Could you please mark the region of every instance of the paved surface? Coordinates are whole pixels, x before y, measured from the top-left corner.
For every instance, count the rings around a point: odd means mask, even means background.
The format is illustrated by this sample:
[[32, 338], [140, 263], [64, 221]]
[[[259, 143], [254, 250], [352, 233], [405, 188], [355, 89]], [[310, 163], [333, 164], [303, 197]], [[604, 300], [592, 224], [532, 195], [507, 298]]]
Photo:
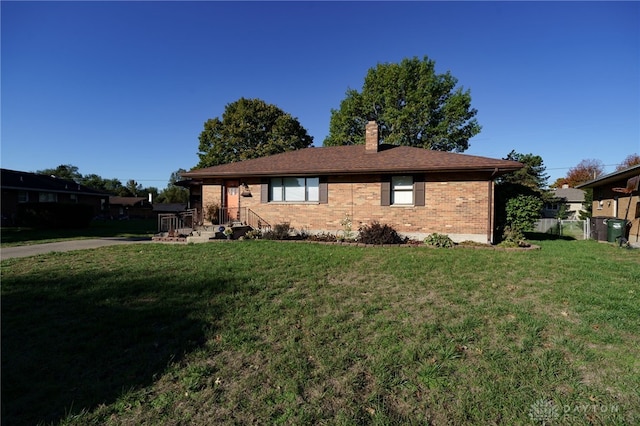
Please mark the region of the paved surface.
[[115, 237], [112, 238], [88, 239], [30, 245], [10, 247], [0, 249], [0, 258], [1, 260], [19, 257], [25, 257], [54, 252], [61, 252], [86, 249], [92, 249], [107, 246], [122, 244], [131, 244], [133, 243], [144, 244], [152, 242], [150, 238], [119, 238]]

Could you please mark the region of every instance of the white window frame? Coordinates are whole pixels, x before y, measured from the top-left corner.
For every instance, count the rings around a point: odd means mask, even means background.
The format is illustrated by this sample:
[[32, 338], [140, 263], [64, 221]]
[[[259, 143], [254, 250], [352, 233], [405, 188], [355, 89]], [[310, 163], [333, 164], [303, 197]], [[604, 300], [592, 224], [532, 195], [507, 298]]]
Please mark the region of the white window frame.
[[279, 177], [275, 178], [271, 178], [269, 182], [269, 202], [293, 203], [316, 202], [320, 202], [320, 181], [319, 177]]
[[413, 176], [392, 176], [391, 181], [391, 196], [390, 205], [398, 205], [405, 206], [414, 204], [414, 181]]
[[39, 192], [38, 197], [38, 202], [42, 203], [49, 202], [57, 202], [57, 193], [49, 192]]
[[18, 203], [25, 203], [29, 202], [29, 192], [27, 191], [18, 191]]

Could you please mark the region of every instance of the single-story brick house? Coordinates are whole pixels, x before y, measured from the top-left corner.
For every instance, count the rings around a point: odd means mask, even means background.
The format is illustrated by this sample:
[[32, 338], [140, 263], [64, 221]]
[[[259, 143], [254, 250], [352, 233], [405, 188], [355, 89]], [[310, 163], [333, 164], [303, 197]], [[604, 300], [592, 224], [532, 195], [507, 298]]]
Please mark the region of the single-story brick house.
[[[630, 243], [640, 243], [640, 196], [638, 188], [638, 184], [640, 180], [640, 165], [636, 165], [629, 168], [602, 176], [598, 178], [576, 186], [581, 189], [593, 188], [593, 193], [592, 214], [593, 218], [611, 218], [626, 219], [630, 222], [627, 231], [627, 238]], [[598, 237], [601, 241], [606, 238]]]
[[153, 211], [156, 215], [161, 214], [165, 214], [169, 213], [178, 214], [187, 210], [188, 204], [186, 203], [153, 203]]
[[556, 218], [562, 204], [567, 204], [567, 220], [578, 220], [580, 212], [583, 210], [584, 197], [585, 195], [583, 190], [575, 188], [570, 188], [566, 185], [561, 188], [554, 189], [551, 191], [554, 197], [554, 201], [546, 203], [543, 208], [543, 218]]
[[111, 196], [109, 199], [109, 214], [111, 219], [138, 218], [147, 219], [154, 216], [153, 208], [152, 204], [147, 197], [133, 197]]
[[11, 170], [2, 168], [0, 184], [2, 192], [1, 200], [2, 218], [3, 225], [9, 226], [15, 223], [18, 205], [22, 203], [63, 203], [86, 204], [92, 206], [95, 216], [103, 213], [108, 206], [109, 194], [98, 191], [72, 181], [45, 175]]
[[342, 221], [348, 216], [355, 231], [360, 224], [367, 224], [375, 221], [392, 226], [403, 235], [421, 239], [434, 232], [447, 234], [455, 241], [471, 240], [484, 243], [494, 242], [494, 179], [501, 175], [524, 167], [518, 162], [404, 146], [379, 145], [377, 123], [368, 122], [365, 145], [325, 147], [313, 147], [260, 158], [189, 171], [181, 175], [189, 180], [190, 207], [205, 211], [214, 204], [228, 210], [230, 219], [250, 224], [250, 217], [257, 217], [271, 225], [288, 222], [294, 228], [312, 233], [327, 232], [335, 234], [343, 229]]

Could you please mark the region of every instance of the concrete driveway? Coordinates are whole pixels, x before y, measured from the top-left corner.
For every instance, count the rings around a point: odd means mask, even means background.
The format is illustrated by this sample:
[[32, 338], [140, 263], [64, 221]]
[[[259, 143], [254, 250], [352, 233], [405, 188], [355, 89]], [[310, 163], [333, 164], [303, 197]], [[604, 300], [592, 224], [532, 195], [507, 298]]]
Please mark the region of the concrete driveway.
[[0, 248], [0, 260], [2, 260], [19, 257], [25, 257], [54, 252], [61, 252], [86, 249], [93, 249], [106, 246], [125, 244], [144, 244], [152, 242], [150, 238], [120, 238], [115, 237], [111, 238], [88, 239], [30, 245]]

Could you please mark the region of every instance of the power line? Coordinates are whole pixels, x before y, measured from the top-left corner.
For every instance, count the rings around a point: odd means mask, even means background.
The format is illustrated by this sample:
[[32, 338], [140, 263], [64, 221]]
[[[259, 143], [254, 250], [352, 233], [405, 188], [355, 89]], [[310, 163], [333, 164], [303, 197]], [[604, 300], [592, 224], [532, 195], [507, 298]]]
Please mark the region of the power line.
[[[574, 166], [566, 167], [547, 168], [544, 169], [546, 170], [565, 170], [570, 169], [575, 167], [575, 164]], [[602, 166], [606, 167], [617, 166], [623, 163], [618, 163], [616, 164], [603, 164]]]

